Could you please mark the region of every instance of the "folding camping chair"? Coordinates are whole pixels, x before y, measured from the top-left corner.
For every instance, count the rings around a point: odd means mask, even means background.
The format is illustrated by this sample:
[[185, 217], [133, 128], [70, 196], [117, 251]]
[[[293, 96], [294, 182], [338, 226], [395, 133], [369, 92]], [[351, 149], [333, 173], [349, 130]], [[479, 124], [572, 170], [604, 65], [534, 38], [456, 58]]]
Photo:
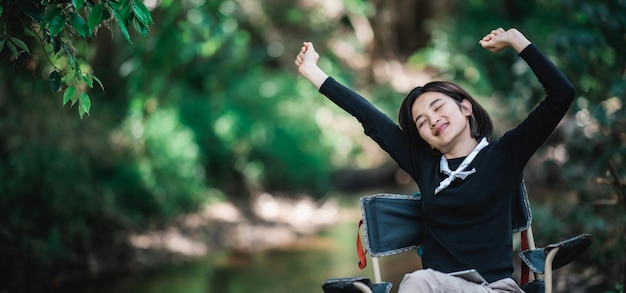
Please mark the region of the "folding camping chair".
[[[389, 282], [383, 282], [378, 258], [404, 252], [418, 250], [423, 242], [422, 209], [420, 194], [410, 195], [405, 195], [381, 193], [360, 198], [362, 219], [359, 223], [359, 233], [357, 233], [357, 253], [359, 257], [359, 266], [362, 270], [366, 265], [366, 252], [371, 255], [375, 283], [366, 278], [336, 278], [326, 280], [322, 287], [326, 293], [343, 292], [389, 293], [393, 284]], [[523, 180], [512, 206], [512, 233], [520, 233], [522, 250], [519, 254], [522, 266], [520, 284], [523, 290], [528, 293], [543, 292], [552, 293], [552, 271], [571, 262], [589, 247], [592, 240], [591, 234], [584, 234], [553, 244], [536, 248], [531, 226], [532, 218], [527, 192]], [[364, 249], [360, 237], [361, 225], [363, 229]]]

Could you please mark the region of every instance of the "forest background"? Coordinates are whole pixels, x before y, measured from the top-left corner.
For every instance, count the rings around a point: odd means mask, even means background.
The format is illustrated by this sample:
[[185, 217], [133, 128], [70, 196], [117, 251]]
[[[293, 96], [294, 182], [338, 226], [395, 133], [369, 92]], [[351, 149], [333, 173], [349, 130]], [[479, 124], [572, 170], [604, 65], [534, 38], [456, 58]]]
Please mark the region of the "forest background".
[[494, 55], [478, 46], [478, 40], [491, 29], [517, 27], [556, 63], [577, 88], [577, 100], [559, 129], [529, 163], [525, 175], [534, 208], [537, 238], [550, 243], [581, 233], [594, 234], [594, 244], [579, 262], [619, 283], [624, 281], [626, 202], [626, 108], [626, 0], [467, 1], [332, 0], [293, 1], [271, 0], [33, 1], [1, 0], [0, 32], [0, 238], [0, 291], [38, 291], [76, 276], [122, 269], [129, 253], [128, 235], [164, 226], [182, 215], [197, 212], [207, 204], [230, 201], [244, 206], [253, 196], [264, 192], [321, 198], [334, 190], [354, 191], [377, 186], [362, 174], [376, 173], [382, 183], [396, 172], [388, 158], [365, 137], [358, 123], [320, 95], [309, 82], [297, 75], [293, 60], [303, 41], [312, 41], [322, 56], [321, 67], [362, 94], [395, 119], [396, 108], [408, 90], [431, 79], [449, 79], [467, 88], [494, 116], [497, 136], [521, 121], [543, 97], [542, 88], [526, 65], [511, 50]]

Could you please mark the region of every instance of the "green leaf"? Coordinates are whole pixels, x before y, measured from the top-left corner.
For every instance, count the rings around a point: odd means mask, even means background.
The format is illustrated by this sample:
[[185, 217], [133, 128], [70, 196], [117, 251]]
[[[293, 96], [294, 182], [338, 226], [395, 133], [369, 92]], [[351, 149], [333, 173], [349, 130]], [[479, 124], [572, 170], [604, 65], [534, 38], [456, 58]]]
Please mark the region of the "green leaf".
[[118, 10], [121, 16], [126, 20], [128, 20], [131, 12], [131, 7], [130, 3], [127, 2], [129, 1], [123, 1], [119, 3], [118, 8], [119, 8]]
[[139, 32], [142, 37], [145, 37], [147, 34], [148, 30], [146, 25], [139, 21], [135, 19], [133, 22], [134, 26], [136, 31]]
[[89, 74], [82, 74], [81, 72], [81, 76], [83, 80], [91, 88], [93, 88], [93, 80]]
[[84, 109], [81, 107], [79, 107], [79, 114], [81, 119], [82, 119], [85, 113]]
[[73, 95], [71, 98], [71, 100], [72, 102], [70, 107], [72, 107], [78, 102], [79, 96], [80, 95]]
[[[80, 107], [85, 113], [89, 114], [90, 109], [91, 105], [90, 97], [85, 93], [83, 91], [80, 96], [80, 104], [79, 102]], [[81, 116], [82, 118], [82, 115]]]
[[108, 2], [111, 8], [112, 9], [110, 9], [119, 25], [122, 32], [125, 37], [129, 43], [133, 44], [131, 39], [127, 28], [125, 24], [125, 18], [122, 17], [119, 12], [119, 8], [115, 2]]
[[16, 59], [18, 58], [18, 54], [17, 49], [14, 44], [10, 42], [6, 42], [6, 46], [10, 49], [13, 58]]
[[84, 0], [72, 0], [72, 3], [75, 8], [75, 10], [77, 10], [81, 9], [84, 3]]
[[98, 83], [103, 91], [104, 91], [104, 87], [103, 84], [98, 77], [93, 74], [89, 73], [90, 77]]
[[51, 91], [55, 93], [59, 91], [61, 88], [61, 76], [59, 72], [55, 71], [54, 71], [50, 73], [49, 78], [49, 84]]
[[76, 89], [74, 86], [70, 86], [64, 91], [63, 100], [63, 105], [64, 105], [72, 99], [76, 93]]
[[105, 4], [97, 4], [90, 12], [88, 18], [88, 27], [90, 32], [92, 32], [95, 27], [99, 25], [102, 20], [103, 16], [103, 12], [105, 8]]
[[90, 31], [87, 26], [86, 22], [84, 20], [81, 16], [74, 12], [70, 12], [70, 20], [72, 24], [75, 29], [82, 37], [86, 37], [88, 36]]
[[2, 16], [3, 10], [3, 6], [0, 6], [0, 18]]
[[50, 23], [53, 18], [58, 15], [61, 14], [62, 10], [58, 7], [55, 7], [49, 11], [44, 17], [42, 25], [44, 25], [44, 26], [49, 23]]
[[0, 39], [0, 52], [2, 52], [4, 48], [5, 42], [5, 40], [1, 38]]
[[24, 29], [24, 34], [25, 36], [29, 36], [34, 38], [38, 38], [38, 35], [30, 29], [26, 27]]
[[54, 15], [50, 21], [49, 26], [50, 36], [53, 37], [57, 35], [63, 30], [65, 25], [66, 17], [64, 14], [60, 13], [55, 15]]
[[153, 20], [150, 12], [144, 4], [142, 0], [132, 0], [132, 5], [133, 11], [135, 15], [139, 21], [147, 26], [153, 23]]
[[10, 36], [9, 35], [10, 42], [14, 44], [18, 47], [22, 49], [28, 53], [29, 55], [30, 53], [28, 46], [24, 43], [24, 42], [17, 38]]

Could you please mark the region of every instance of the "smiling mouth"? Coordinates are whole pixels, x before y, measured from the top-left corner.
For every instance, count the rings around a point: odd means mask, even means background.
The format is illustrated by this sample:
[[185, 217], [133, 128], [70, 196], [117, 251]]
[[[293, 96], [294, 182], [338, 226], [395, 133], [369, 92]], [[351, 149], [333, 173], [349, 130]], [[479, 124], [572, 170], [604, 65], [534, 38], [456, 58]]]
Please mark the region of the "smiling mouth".
[[447, 128], [449, 124], [448, 123], [444, 123], [439, 127], [438, 127], [436, 131], [435, 136], [439, 136], [441, 132]]

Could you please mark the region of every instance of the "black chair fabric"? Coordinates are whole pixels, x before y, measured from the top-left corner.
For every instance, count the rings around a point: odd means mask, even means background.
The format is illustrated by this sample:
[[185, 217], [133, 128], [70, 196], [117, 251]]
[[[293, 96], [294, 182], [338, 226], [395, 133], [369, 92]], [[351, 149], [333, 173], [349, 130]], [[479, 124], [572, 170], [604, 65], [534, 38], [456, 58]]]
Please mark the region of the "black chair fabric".
[[361, 198], [361, 208], [362, 214], [365, 245], [367, 252], [374, 257], [379, 257], [414, 250], [423, 242], [423, 214], [422, 203], [419, 196], [402, 195], [394, 194], [378, 194]]
[[353, 278], [334, 278], [328, 279], [323, 283], [322, 288], [325, 293], [361, 293], [363, 292], [354, 286], [354, 282], [358, 282], [362, 283], [366, 285], [371, 289], [373, 293], [388, 293], [391, 291], [392, 285], [390, 282], [384, 282], [373, 284], [369, 278], [363, 277], [355, 277]]
[[366, 285], [372, 289], [373, 285], [369, 278], [361, 277], [353, 277], [351, 278], [334, 278], [328, 279], [323, 283], [322, 288], [325, 293], [361, 293], [362, 291], [357, 288], [352, 284], [355, 282], [360, 282]]
[[552, 263], [552, 269], [555, 270], [566, 265], [574, 260], [584, 252], [592, 243], [592, 235], [588, 234], [583, 234], [578, 236], [570, 238], [560, 242], [548, 245], [544, 248], [539, 248], [532, 250], [527, 250], [520, 252], [519, 256], [530, 269], [539, 274], [545, 274], [545, 259], [550, 250], [558, 247], [559, 249]]
[[539, 280], [534, 280], [522, 286], [521, 287], [522, 290], [527, 293], [545, 293], [545, 283], [543, 279], [537, 279]]

